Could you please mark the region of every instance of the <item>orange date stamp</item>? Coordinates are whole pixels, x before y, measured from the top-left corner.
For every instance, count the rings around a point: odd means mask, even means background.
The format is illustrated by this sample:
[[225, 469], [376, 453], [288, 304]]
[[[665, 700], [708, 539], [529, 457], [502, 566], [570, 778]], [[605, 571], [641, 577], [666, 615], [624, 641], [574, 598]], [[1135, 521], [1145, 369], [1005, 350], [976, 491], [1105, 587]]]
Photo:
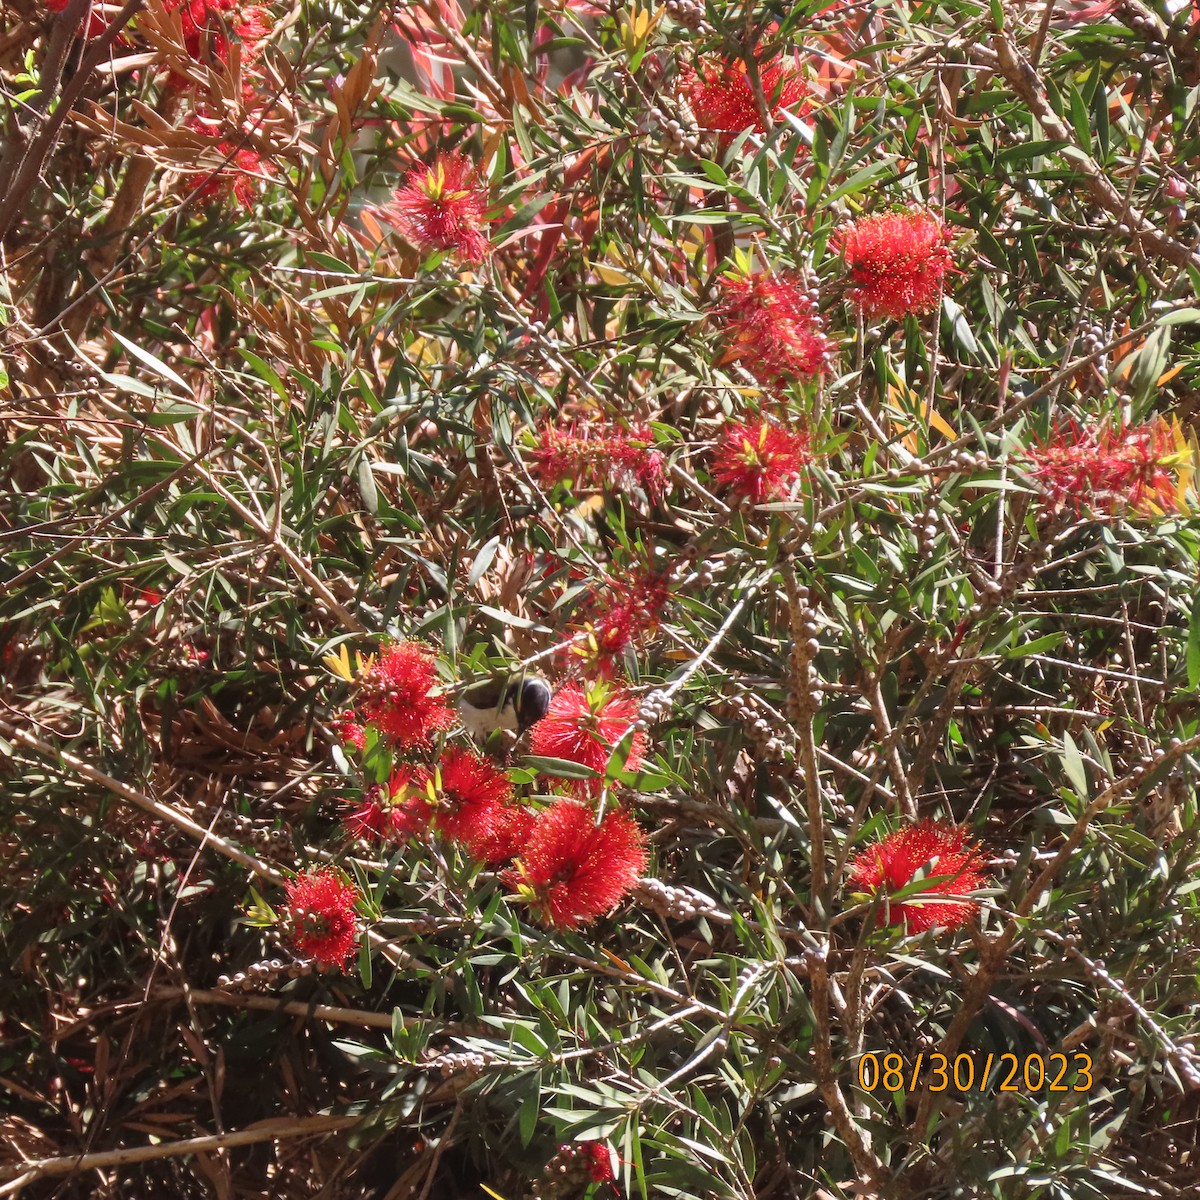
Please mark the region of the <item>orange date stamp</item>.
[[922, 1090], [938, 1093], [952, 1089], [961, 1093], [993, 1089], [998, 1092], [1061, 1093], [1090, 1091], [1094, 1085], [1092, 1056], [1085, 1052], [1018, 1055], [1010, 1052], [981, 1054], [959, 1053], [950, 1058], [940, 1053], [919, 1052], [911, 1063], [897, 1052], [881, 1054], [866, 1052], [859, 1058], [857, 1069], [857, 1084], [862, 1091], [907, 1092]]

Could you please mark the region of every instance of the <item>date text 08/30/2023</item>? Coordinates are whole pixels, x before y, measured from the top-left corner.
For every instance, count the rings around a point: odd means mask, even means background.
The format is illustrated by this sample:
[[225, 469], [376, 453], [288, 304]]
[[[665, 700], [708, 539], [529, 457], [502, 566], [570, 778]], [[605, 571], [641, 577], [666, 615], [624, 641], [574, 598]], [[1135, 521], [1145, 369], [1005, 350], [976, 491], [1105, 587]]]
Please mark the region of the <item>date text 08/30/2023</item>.
[[1092, 1055], [1083, 1052], [1019, 1055], [1009, 1052], [980, 1054], [958, 1053], [951, 1058], [943, 1054], [919, 1052], [911, 1062], [897, 1052], [881, 1054], [867, 1051], [857, 1062], [856, 1082], [863, 1091], [908, 1092], [927, 1089], [932, 1092], [986, 1090], [991, 1087], [1000, 1092], [1087, 1092], [1094, 1086]]

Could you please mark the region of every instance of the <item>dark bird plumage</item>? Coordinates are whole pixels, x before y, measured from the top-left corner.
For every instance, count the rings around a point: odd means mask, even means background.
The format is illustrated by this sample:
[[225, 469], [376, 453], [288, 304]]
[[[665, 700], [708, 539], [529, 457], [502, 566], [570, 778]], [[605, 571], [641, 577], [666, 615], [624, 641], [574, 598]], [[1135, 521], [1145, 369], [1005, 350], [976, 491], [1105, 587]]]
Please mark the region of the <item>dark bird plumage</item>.
[[483, 743], [497, 730], [508, 730], [519, 736], [546, 714], [552, 697], [551, 688], [545, 680], [537, 676], [520, 673], [491, 680], [469, 687], [459, 701], [459, 711], [466, 731]]

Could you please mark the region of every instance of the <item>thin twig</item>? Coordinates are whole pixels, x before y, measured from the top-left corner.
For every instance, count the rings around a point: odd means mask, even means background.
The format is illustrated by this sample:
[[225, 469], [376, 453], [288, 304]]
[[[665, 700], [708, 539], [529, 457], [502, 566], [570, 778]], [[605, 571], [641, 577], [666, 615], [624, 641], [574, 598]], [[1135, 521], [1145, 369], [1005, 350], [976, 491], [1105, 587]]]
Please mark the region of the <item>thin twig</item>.
[[230, 1133], [197, 1137], [163, 1144], [99, 1152], [90, 1154], [49, 1158], [18, 1166], [0, 1166], [0, 1178], [12, 1180], [0, 1189], [0, 1196], [14, 1194], [39, 1178], [81, 1174], [89, 1171], [167, 1158], [180, 1157], [269, 1141], [325, 1134], [351, 1128], [359, 1123], [360, 1116], [319, 1115], [308, 1117], [271, 1119], [244, 1130]]

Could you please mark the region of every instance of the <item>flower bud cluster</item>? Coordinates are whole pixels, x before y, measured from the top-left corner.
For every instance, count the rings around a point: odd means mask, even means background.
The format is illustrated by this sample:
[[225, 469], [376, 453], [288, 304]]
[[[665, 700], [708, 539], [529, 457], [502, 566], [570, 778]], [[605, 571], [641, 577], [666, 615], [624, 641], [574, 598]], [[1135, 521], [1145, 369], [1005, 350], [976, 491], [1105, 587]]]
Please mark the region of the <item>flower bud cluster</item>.
[[488, 1052], [442, 1052], [431, 1051], [427, 1053], [424, 1062], [426, 1068], [439, 1071], [449, 1076], [464, 1076], [467, 1081], [475, 1079], [490, 1065], [498, 1061], [497, 1056]]
[[210, 815], [206, 820], [203, 814], [198, 814], [197, 819], [207, 824], [211, 822], [212, 831], [220, 837], [248, 846], [258, 853], [269, 856], [276, 861], [295, 861], [296, 853], [291, 831], [285, 826], [273, 827], [243, 815], [223, 809], [214, 819]]
[[646, 877], [639, 881], [636, 891], [637, 898], [644, 904], [673, 919], [683, 920], [720, 914], [722, 910], [714, 899], [691, 887], [668, 885], [657, 879]]
[[781, 763], [786, 756], [787, 745], [778, 735], [761, 701], [751, 693], [722, 699], [719, 710], [743, 723], [743, 732], [761, 760], [770, 763]]
[[218, 987], [224, 990], [252, 990], [257, 987], [275, 984], [284, 978], [295, 978], [311, 972], [314, 965], [310, 961], [270, 959], [253, 963], [243, 971], [218, 977]]
[[674, 706], [674, 702], [664, 689], [654, 689], [646, 694], [641, 700], [639, 708], [639, 727], [658, 723], [667, 719], [670, 715]]
[[664, 107], [666, 102], [660, 98], [660, 102], [649, 108], [649, 117], [657, 127], [662, 138], [672, 152], [677, 154], [698, 152], [701, 144], [701, 135], [699, 130], [692, 125], [686, 124]]
[[702, 36], [710, 36], [714, 31], [712, 25], [705, 20], [705, 6], [695, 0], [666, 0], [665, 8], [669, 16], [679, 24]]

